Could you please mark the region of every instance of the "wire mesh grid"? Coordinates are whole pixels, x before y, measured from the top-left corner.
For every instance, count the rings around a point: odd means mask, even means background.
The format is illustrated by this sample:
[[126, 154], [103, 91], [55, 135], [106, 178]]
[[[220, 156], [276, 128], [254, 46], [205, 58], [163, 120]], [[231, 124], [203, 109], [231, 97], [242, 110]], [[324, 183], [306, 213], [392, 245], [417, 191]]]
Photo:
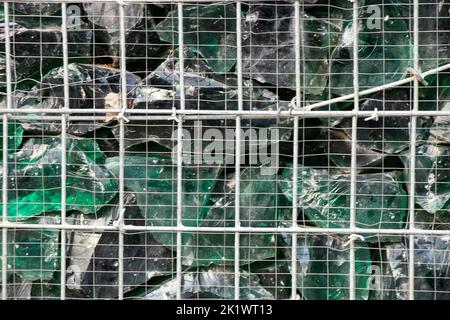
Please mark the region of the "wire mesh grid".
[[449, 139], [450, 4], [442, 0], [417, 0], [167, 1], [127, 1], [4, 1], [0, 13], [2, 21], [0, 61], [0, 111], [2, 115], [2, 194], [1, 299], [362, 299], [446, 299], [450, 298]]

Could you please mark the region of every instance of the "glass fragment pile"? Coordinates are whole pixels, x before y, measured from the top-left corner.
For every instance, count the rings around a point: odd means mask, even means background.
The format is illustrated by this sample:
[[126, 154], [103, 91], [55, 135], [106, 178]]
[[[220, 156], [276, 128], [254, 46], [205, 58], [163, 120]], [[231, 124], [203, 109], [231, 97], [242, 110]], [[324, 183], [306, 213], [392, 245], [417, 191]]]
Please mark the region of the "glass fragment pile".
[[[354, 250], [355, 299], [407, 299], [412, 289], [415, 299], [450, 299], [450, 116], [432, 112], [450, 112], [450, 73], [442, 69], [419, 80], [418, 110], [431, 112], [416, 117], [416, 130], [411, 130], [414, 90], [412, 82], [359, 97], [358, 111], [375, 112], [372, 118], [358, 116], [355, 130], [351, 117], [333, 113], [354, 110], [354, 98], [321, 105], [305, 113], [305, 117], [276, 115], [355, 93], [355, 61], [360, 92], [410, 77], [415, 57], [413, 0], [358, 0], [358, 29], [354, 22], [352, 1], [308, 0], [297, 2], [300, 28], [296, 34], [295, 1], [250, 1], [235, 2], [182, 3], [183, 35], [181, 44], [178, 28], [181, 7], [175, 2], [132, 2], [124, 7], [124, 29], [120, 29], [120, 5], [113, 1], [67, 4], [11, 1], [0, 9], [0, 107], [20, 110], [8, 113], [7, 139], [1, 139], [3, 178], [8, 188], [1, 204], [7, 216], [6, 270], [6, 298], [11, 299], [60, 299], [62, 283], [66, 299], [117, 299], [122, 291], [125, 299], [176, 299], [178, 285], [183, 299], [235, 299], [235, 276], [239, 277], [239, 299], [350, 299], [350, 250]], [[419, 2], [419, 72], [428, 72], [450, 63], [450, 4], [445, 0]], [[355, 228], [388, 231], [357, 234], [349, 246], [352, 173], [356, 167]], [[234, 232], [211, 230], [236, 227], [237, 209], [241, 228], [271, 228], [266, 232], [241, 231], [237, 248]], [[411, 170], [415, 172], [414, 211], [409, 207]], [[292, 225], [294, 211], [296, 227], [314, 228], [314, 232], [282, 232]], [[415, 228], [422, 231], [412, 238], [401, 230], [408, 230], [412, 211]], [[64, 223], [83, 227], [61, 231], [62, 209], [66, 212]], [[410, 259], [414, 260], [414, 288], [409, 287]], [[65, 129], [58, 112], [68, 107]], [[403, 115], [377, 116], [383, 111], [401, 111]], [[66, 8], [67, 38], [64, 33], [62, 8]], [[62, 202], [61, 176], [66, 178], [65, 198]], [[244, 117], [252, 111], [270, 114], [257, 117]], [[177, 240], [176, 227], [188, 227]], [[354, 56], [355, 33], [358, 38], [358, 57]], [[121, 115], [115, 111], [124, 108], [135, 111]], [[182, 162], [176, 155], [182, 141]], [[177, 273], [177, 259], [181, 259], [181, 272]], [[64, 98], [67, 78], [69, 99]], [[124, 192], [119, 192], [122, 172]], [[121, 222], [130, 228], [115, 229]], [[183, 136], [176, 136], [181, 123]], [[68, 57], [67, 70], [64, 66], [65, 53]], [[181, 205], [181, 222], [176, 216]]]

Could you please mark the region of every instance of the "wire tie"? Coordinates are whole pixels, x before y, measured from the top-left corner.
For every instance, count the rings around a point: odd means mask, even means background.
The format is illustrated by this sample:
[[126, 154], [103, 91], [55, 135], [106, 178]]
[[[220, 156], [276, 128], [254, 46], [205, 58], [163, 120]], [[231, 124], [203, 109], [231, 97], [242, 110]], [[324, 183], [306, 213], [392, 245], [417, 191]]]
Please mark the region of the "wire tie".
[[408, 67], [406, 70], [414, 76], [422, 85], [427, 86], [428, 86], [428, 83], [418, 71], [411, 67]]
[[116, 0], [117, 4], [119, 4], [121, 6], [127, 6], [127, 3], [123, 0]]
[[170, 121], [174, 121], [178, 123], [180, 122], [179, 118], [178, 118], [176, 113], [176, 109], [174, 106], [172, 109], [172, 113], [170, 117], [167, 119]]
[[379, 121], [378, 110], [376, 107], [370, 117], [365, 118], [364, 120], [367, 121], [376, 120], [374, 121]]
[[358, 240], [365, 241], [365, 239], [362, 235], [356, 234], [351, 234], [350, 236], [349, 234], [348, 241], [343, 244], [343, 247], [347, 247], [350, 243], [352, 241]]

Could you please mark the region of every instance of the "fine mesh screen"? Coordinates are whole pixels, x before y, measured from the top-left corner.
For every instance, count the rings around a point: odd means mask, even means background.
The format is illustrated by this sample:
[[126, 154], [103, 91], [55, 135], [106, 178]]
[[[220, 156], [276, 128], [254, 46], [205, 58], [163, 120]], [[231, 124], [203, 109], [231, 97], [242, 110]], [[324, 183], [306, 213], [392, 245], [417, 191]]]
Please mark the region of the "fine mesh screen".
[[2, 1], [0, 8], [0, 94], [2, 166], [1, 291], [3, 299], [296, 299], [345, 300], [450, 299], [450, 4], [445, 0], [358, 0], [136, 1]]

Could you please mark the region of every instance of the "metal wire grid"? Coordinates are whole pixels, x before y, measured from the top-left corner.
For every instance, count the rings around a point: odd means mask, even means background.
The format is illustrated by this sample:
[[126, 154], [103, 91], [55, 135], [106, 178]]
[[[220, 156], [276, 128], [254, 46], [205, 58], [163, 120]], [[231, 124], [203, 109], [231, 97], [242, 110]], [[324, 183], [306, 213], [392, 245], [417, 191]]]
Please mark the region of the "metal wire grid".
[[[417, 133], [417, 118], [427, 116], [450, 116], [450, 112], [445, 110], [419, 111], [421, 78], [444, 72], [450, 68], [450, 63], [410, 77], [374, 88], [360, 90], [358, 63], [353, 63], [353, 93], [334, 98], [305, 105], [303, 90], [306, 84], [303, 66], [308, 62], [303, 59], [304, 40], [301, 35], [305, 23], [301, 16], [301, 10], [306, 4], [299, 1], [283, 5], [294, 6], [295, 32], [295, 96], [292, 109], [265, 111], [244, 110], [244, 86], [242, 30], [242, 1], [222, 1], [221, 3], [234, 3], [236, 10], [236, 40], [237, 110], [191, 110], [186, 108], [185, 90], [179, 90], [179, 108], [167, 109], [129, 109], [127, 94], [126, 16], [125, 9], [127, 5], [144, 2], [130, 0], [125, 3], [118, 1], [119, 8], [120, 86], [120, 108], [100, 109], [79, 109], [69, 108], [70, 100], [69, 63], [67, 1], [55, 1], [61, 3], [63, 63], [64, 109], [39, 109], [32, 112], [39, 114], [39, 121], [61, 121], [61, 150], [67, 149], [67, 125], [69, 121], [103, 121], [106, 114], [117, 114], [119, 147], [118, 156], [118, 213], [125, 212], [125, 169], [127, 165], [125, 158], [128, 151], [125, 147], [127, 121], [157, 121], [176, 120], [177, 134], [176, 138], [177, 146], [183, 145], [184, 121], [197, 120], [234, 120], [236, 132], [234, 170], [241, 173], [242, 121], [248, 119], [292, 119], [293, 132], [292, 145], [292, 198], [297, 200], [299, 178], [298, 173], [300, 133], [305, 119], [313, 118], [328, 119], [336, 117], [351, 118], [350, 217], [348, 227], [316, 227], [299, 224], [298, 214], [303, 204], [292, 201], [292, 218], [288, 227], [263, 227], [241, 226], [241, 174], [235, 175], [234, 202], [234, 227], [215, 227], [187, 226], [183, 224], [184, 216], [183, 169], [187, 167], [183, 160], [183, 148], [178, 146], [176, 155], [176, 224], [172, 226], [138, 225], [128, 224], [120, 214], [114, 225], [95, 225], [68, 223], [67, 208], [67, 162], [66, 153], [61, 152], [61, 208], [60, 223], [17, 223], [8, 220], [8, 148], [3, 147], [2, 210], [2, 299], [8, 299], [8, 232], [18, 230], [55, 230], [60, 232], [60, 299], [66, 299], [67, 277], [67, 234], [75, 230], [89, 232], [117, 232], [118, 292], [117, 299], [124, 299], [124, 240], [127, 232], [175, 233], [176, 237], [173, 245], [175, 262], [176, 299], [182, 298], [183, 268], [183, 233], [205, 233], [232, 234], [234, 238], [233, 268], [229, 273], [234, 276], [233, 285], [229, 286], [235, 300], [240, 298], [242, 266], [241, 261], [242, 236], [264, 234], [290, 235], [290, 298], [298, 299], [298, 288], [305, 286], [298, 282], [298, 249], [301, 236], [328, 235], [344, 235], [348, 237], [349, 267], [348, 273], [349, 287], [349, 299], [356, 300], [358, 291], [355, 252], [358, 247], [357, 241], [359, 236], [383, 236], [408, 235], [408, 299], [415, 299], [414, 243], [416, 235], [437, 236], [450, 236], [449, 230], [423, 230], [415, 227], [416, 145], [416, 134], [410, 134], [409, 149], [409, 168], [408, 187], [409, 215], [406, 229], [382, 228], [361, 228], [356, 225], [357, 198], [358, 166], [357, 161], [358, 119], [372, 117], [410, 117], [410, 133]], [[5, 23], [6, 107], [0, 109], [3, 115], [3, 146], [7, 146], [9, 140], [8, 121], [19, 120], [27, 121], [37, 119], [29, 116], [30, 111], [14, 107], [13, 79], [11, 55], [9, 7], [13, 1], [4, 1]], [[412, 82], [413, 97], [411, 110], [384, 111], [360, 111], [360, 99], [371, 94], [398, 87]], [[173, 1], [169, 3], [177, 7], [177, 43], [173, 47], [178, 48], [179, 88], [185, 88], [184, 24], [183, 7], [190, 2], [199, 4], [213, 1]], [[419, 0], [412, 2], [413, 40], [413, 70], [420, 70], [419, 49]], [[319, 111], [318, 108], [345, 101], [353, 101], [353, 109], [349, 111]], [[352, 60], [359, 61], [358, 28], [354, 28]], [[359, 25], [359, 2], [354, 0], [351, 8], [354, 25]], [[160, 1], [144, 1], [148, 3], [160, 3]]]

